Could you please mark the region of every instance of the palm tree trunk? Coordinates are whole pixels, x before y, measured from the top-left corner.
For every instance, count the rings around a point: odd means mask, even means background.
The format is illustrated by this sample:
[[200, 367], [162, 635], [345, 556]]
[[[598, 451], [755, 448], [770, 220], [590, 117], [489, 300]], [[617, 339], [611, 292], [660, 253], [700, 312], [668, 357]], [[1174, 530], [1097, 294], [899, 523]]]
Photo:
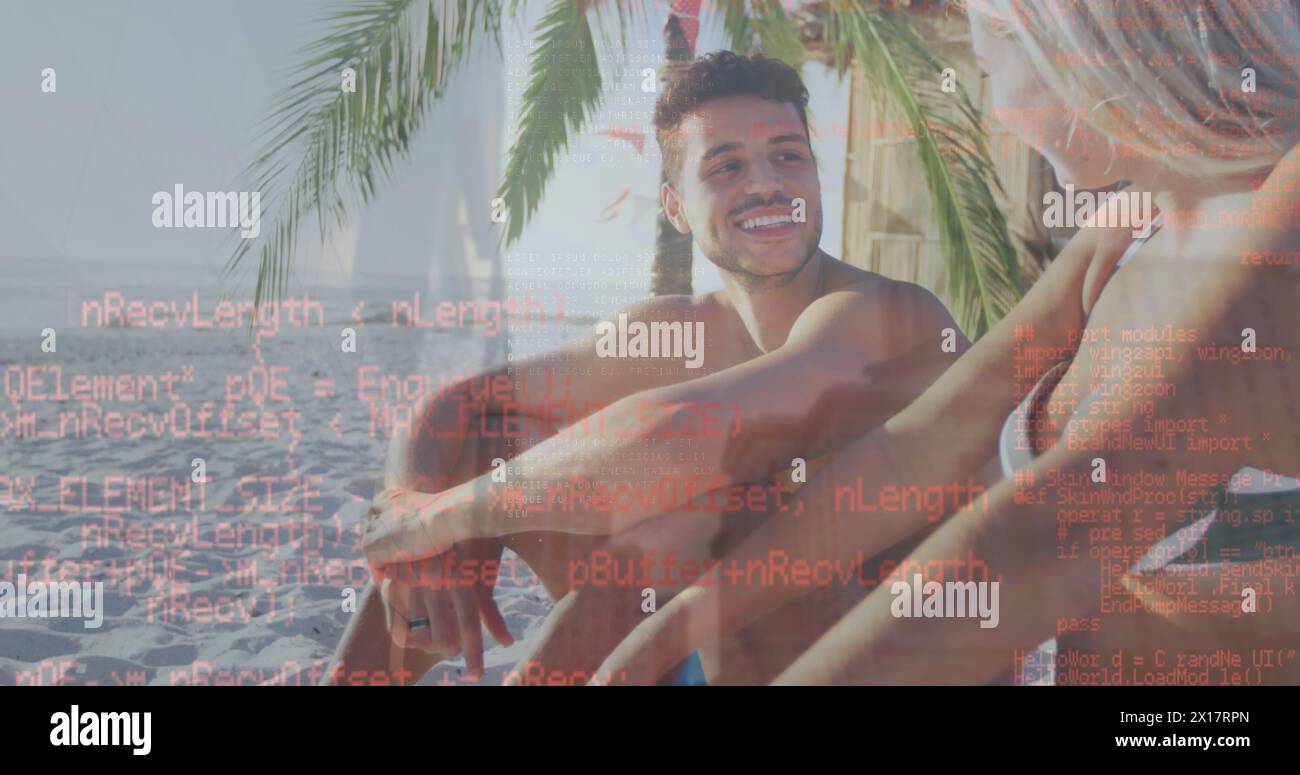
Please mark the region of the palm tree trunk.
[[[661, 197], [657, 209], [655, 251], [651, 272], [651, 291], [652, 295], [692, 294], [692, 239], [690, 235], [680, 233], [667, 218]], [[665, 63], [660, 74], [661, 84], [666, 83], [689, 65], [692, 56], [678, 19], [675, 15], [670, 16], [663, 33], [666, 50]], [[668, 181], [665, 173], [661, 168], [661, 182]]]

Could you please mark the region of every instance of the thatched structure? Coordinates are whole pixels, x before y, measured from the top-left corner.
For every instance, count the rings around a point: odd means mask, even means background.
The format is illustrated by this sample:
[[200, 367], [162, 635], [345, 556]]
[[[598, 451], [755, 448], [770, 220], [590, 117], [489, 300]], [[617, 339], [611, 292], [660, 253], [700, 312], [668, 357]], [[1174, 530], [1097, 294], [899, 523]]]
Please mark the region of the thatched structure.
[[[949, 307], [943, 256], [932, 212], [932, 200], [925, 185], [908, 123], [881, 110], [869, 91], [870, 74], [855, 65], [852, 72], [844, 193], [843, 260], [893, 278], [915, 282], [935, 292]], [[1049, 233], [1041, 219], [1043, 194], [1055, 187], [1054, 175], [1045, 160], [991, 118], [988, 82], [974, 61], [967, 22], [963, 14], [917, 13], [917, 23], [935, 58], [953, 69], [956, 80], [988, 119], [990, 150], [1005, 195], [998, 199], [1019, 253], [1024, 288], [1028, 288], [1066, 234]], [[803, 38], [818, 55], [820, 25], [815, 8], [801, 19]]]

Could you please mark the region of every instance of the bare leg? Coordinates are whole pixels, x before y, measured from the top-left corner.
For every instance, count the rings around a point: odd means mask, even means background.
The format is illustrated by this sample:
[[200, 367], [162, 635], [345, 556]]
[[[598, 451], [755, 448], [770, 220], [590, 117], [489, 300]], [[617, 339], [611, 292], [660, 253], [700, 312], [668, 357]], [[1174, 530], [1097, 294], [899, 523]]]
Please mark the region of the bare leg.
[[[1123, 584], [1130, 589], [1123, 595], [1113, 595], [1118, 603], [1133, 602], [1131, 595], [1137, 591], [1138, 605], [1113, 613], [1093, 612], [1087, 620], [1062, 623], [1084, 625], [1086, 632], [1066, 632], [1058, 636], [1058, 662], [1071, 666], [1057, 671], [1058, 685], [1148, 681], [1179, 677], [1173, 672], [1186, 660], [1190, 675], [1206, 676], [1211, 685], [1247, 681], [1255, 657], [1263, 657], [1255, 677], [1263, 684], [1290, 685], [1300, 679], [1300, 665], [1293, 660], [1275, 660], [1262, 652], [1284, 651], [1300, 640], [1300, 597], [1287, 593], [1280, 581], [1295, 574], [1296, 558], [1271, 558], [1249, 563], [1239, 563], [1211, 573], [1174, 567], [1140, 577], [1147, 589], [1137, 588], [1126, 574]], [[1272, 601], [1259, 600], [1256, 612], [1242, 612], [1241, 587], [1272, 591]], [[1239, 659], [1240, 668], [1205, 667], [1217, 653], [1231, 653]], [[1205, 613], [1172, 612], [1178, 596], [1203, 604]], [[1149, 605], [1172, 613], [1156, 613]]]
[[434, 654], [415, 648], [397, 647], [388, 633], [382, 601], [376, 587], [371, 583], [366, 586], [361, 598], [358, 611], [352, 617], [337, 650], [333, 663], [322, 680], [322, 685], [386, 684], [413, 685], [434, 665], [456, 654]]
[[[643, 609], [646, 589], [653, 589], [656, 607], [667, 602], [687, 584], [684, 571], [698, 577], [709, 563], [768, 517], [765, 513], [688, 512], [665, 515], [639, 524], [602, 544], [594, 553], [570, 556], [581, 572], [570, 574], [566, 567], [563, 585], [566, 591], [547, 618], [546, 625], [534, 647], [507, 677], [507, 683], [519, 685], [561, 683], [585, 684], [590, 678], [618, 681], [616, 676], [594, 676], [594, 671], [613, 649], [651, 612]], [[552, 560], [549, 571], [556, 574], [561, 570]], [[602, 576], [600, 566], [610, 570]], [[696, 570], [686, 571], [692, 562]]]
[[[767, 685], [775, 679], [880, 583], [890, 583], [885, 577], [897, 571], [897, 563], [907, 557], [931, 532], [926, 529], [873, 558], [867, 558], [864, 567], [845, 583], [834, 580], [826, 586], [814, 586], [800, 598], [772, 612], [720, 644], [716, 664], [710, 664], [708, 652], [702, 652], [710, 684]], [[977, 471], [974, 477], [987, 488], [1001, 479], [1000, 462], [994, 457]], [[832, 481], [807, 486], [834, 487]], [[836, 465], [833, 455], [826, 465]]]
[[[412, 685], [441, 661], [455, 657], [458, 653], [430, 653], [417, 648], [401, 648], [394, 643], [388, 631], [382, 600], [374, 584], [367, 584], [359, 602], [359, 607], [345, 630], [330, 667], [322, 680], [322, 685], [346, 685], [350, 683], [371, 683]], [[569, 590], [570, 561], [576, 557], [587, 557], [599, 541], [588, 537], [554, 533], [529, 533], [511, 537], [505, 544], [520, 555], [538, 577], [553, 601], [563, 597]]]
[[[836, 622], [875, 588], [886, 562], [903, 560], [926, 536], [921, 533], [874, 558], [868, 558], [865, 568], [846, 582], [811, 588], [800, 598], [717, 643], [699, 648], [701, 659], [709, 684], [769, 684]], [[567, 592], [551, 613], [537, 643], [506, 680], [519, 685], [558, 682], [581, 683], [648, 614], [642, 611], [642, 587], [635, 585], [585, 585]], [[701, 512], [673, 514], [648, 521], [612, 539], [604, 549], [623, 563], [634, 563], [648, 555], [661, 559], [675, 551], [678, 568], [693, 560], [701, 564], [724, 556], [765, 519], [789, 515], [746, 512]], [[664, 604], [683, 587], [680, 583], [655, 587], [657, 604]], [[983, 481], [994, 482], [1001, 475], [995, 460], [978, 473]], [[617, 676], [593, 676], [599, 680], [619, 681]]]
[[[321, 685], [345, 685], [350, 683], [413, 684], [439, 662], [456, 656], [460, 651], [448, 649], [434, 653], [412, 647], [404, 648], [395, 644], [388, 630], [382, 597], [374, 584], [369, 582], [363, 592], [357, 609], [346, 629], [329, 667], [321, 681]], [[546, 437], [540, 435], [534, 438], [507, 438], [502, 434], [491, 438], [469, 437], [465, 439], [459, 457], [450, 470], [451, 482], [465, 481], [486, 471], [494, 457], [511, 458]], [[421, 457], [407, 458], [402, 466], [389, 465], [384, 486], [417, 486], [413, 480], [426, 477], [433, 482], [444, 471], [437, 470], [441, 461]], [[489, 418], [485, 425], [500, 432], [504, 423], [500, 418]], [[555, 574], [548, 572], [543, 578], [549, 589]], [[392, 439], [395, 446], [406, 442], [401, 436]]]

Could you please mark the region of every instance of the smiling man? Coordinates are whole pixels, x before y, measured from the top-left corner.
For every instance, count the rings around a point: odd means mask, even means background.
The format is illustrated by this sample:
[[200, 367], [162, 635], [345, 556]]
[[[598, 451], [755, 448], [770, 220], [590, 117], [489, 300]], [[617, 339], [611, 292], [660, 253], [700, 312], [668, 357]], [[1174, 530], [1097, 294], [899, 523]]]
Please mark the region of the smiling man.
[[[500, 642], [511, 638], [492, 599], [493, 574], [466, 572], [492, 564], [508, 546], [529, 563], [557, 604], [517, 675], [544, 674], [582, 680], [638, 621], [691, 580], [683, 572], [653, 577], [594, 573], [598, 567], [650, 565], [648, 558], [672, 558], [672, 569], [703, 568], [764, 520], [789, 518], [780, 505], [827, 453], [878, 425], [912, 401], [968, 346], [958, 333], [955, 353], [941, 346], [953, 319], [929, 291], [851, 267], [820, 251], [823, 202], [806, 119], [807, 92], [795, 70], [773, 59], [720, 52], [699, 58], [661, 94], [654, 122], [668, 177], [660, 192], [667, 217], [720, 269], [725, 288], [709, 295], [655, 297], [618, 313], [619, 330], [670, 323], [705, 333], [691, 360], [658, 358], [651, 369], [628, 348], [613, 354], [599, 342], [612, 323], [561, 349], [473, 378], [501, 386], [473, 401], [449, 391], [424, 405], [414, 433], [394, 441], [385, 491], [371, 509], [365, 549], [383, 594], [370, 588], [340, 647], [329, 681], [416, 680], [434, 663], [463, 652], [471, 675], [483, 669], [481, 621]], [[709, 682], [766, 680], [784, 667], [867, 590], [852, 582], [818, 592], [796, 612], [780, 611], [702, 658]], [[501, 444], [466, 430], [466, 415], [503, 426], [530, 429]], [[552, 409], [555, 385], [566, 384], [568, 413], [558, 421]], [[489, 460], [511, 457], [505, 485], [493, 475]], [[555, 494], [585, 492], [579, 508]]]

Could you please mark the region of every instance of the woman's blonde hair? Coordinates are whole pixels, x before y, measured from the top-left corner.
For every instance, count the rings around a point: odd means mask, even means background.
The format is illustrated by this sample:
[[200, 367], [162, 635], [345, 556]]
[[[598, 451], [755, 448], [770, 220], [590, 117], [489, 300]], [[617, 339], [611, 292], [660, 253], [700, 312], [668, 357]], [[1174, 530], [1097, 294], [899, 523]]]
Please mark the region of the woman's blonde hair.
[[1295, 0], [965, 0], [975, 13], [989, 18], [1020, 44], [1047, 86], [1080, 111], [1080, 117], [1109, 138], [1153, 157], [1191, 178], [1267, 173], [1296, 142], [1300, 125], [1300, 3]]

